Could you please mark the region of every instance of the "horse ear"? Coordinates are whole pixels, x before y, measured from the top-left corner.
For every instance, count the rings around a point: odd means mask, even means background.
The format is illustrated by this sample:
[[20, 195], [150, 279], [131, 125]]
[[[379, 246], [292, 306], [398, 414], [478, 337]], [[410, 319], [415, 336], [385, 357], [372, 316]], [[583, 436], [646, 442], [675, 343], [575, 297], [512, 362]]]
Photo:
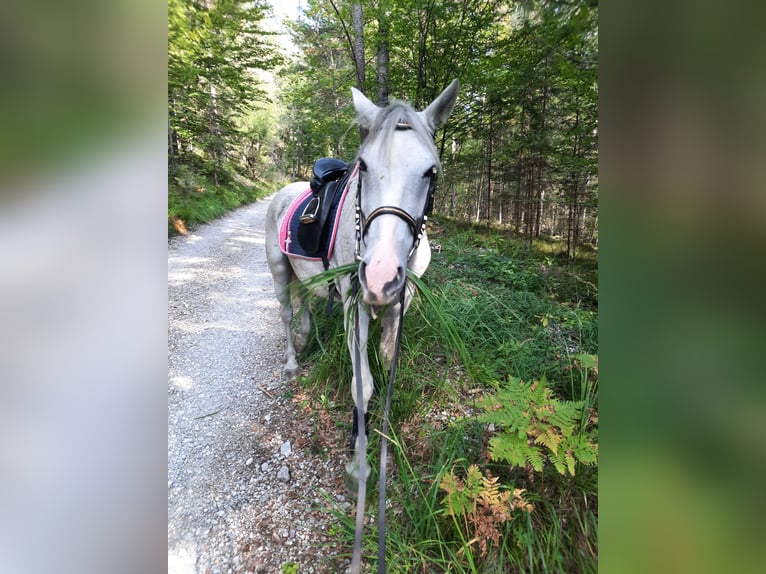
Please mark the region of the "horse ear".
[[380, 108], [372, 102], [360, 91], [353, 87], [351, 88], [354, 106], [357, 113], [357, 120], [360, 126], [367, 129], [370, 129], [377, 115], [381, 108]]
[[455, 78], [444, 90], [425, 110], [419, 113], [431, 130], [434, 131], [445, 124], [451, 113], [455, 104], [459, 88], [459, 82]]

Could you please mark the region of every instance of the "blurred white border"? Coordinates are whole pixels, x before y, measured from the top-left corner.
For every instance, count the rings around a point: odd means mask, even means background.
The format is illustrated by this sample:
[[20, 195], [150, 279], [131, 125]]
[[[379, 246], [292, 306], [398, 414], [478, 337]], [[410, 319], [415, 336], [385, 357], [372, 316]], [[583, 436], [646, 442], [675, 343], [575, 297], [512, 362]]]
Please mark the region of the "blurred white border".
[[104, 147], [75, 166], [71, 165], [13, 189], [0, 208], [0, 419], [0, 572], [148, 572], [165, 563], [164, 526], [156, 520], [166, 514], [166, 391], [166, 282], [167, 260], [166, 119], [158, 117], [149, 130]]

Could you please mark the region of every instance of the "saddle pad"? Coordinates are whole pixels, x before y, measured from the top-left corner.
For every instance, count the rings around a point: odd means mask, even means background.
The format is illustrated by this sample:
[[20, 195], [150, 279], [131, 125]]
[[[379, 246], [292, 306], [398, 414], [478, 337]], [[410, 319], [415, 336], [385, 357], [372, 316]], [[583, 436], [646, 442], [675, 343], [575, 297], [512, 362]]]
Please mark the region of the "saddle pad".
[[300, 216], [313, 196], [312, 191], [309, 187], [295, 199], [289, 207], [282, 222], [280, 230], [280, 247], [283, 253], [289, 256], [314, 261], [322, 261], [323, 257], [329, 259], [333, 251], [338, 225], [337, 215], [344, 203], [349, 188], [348, 183], [342, 193], [335, 195], [331, 209], [320, 244], [320, 249], [318, 253], [310, 254], [304, 250], [297, 239], [300, 222]]

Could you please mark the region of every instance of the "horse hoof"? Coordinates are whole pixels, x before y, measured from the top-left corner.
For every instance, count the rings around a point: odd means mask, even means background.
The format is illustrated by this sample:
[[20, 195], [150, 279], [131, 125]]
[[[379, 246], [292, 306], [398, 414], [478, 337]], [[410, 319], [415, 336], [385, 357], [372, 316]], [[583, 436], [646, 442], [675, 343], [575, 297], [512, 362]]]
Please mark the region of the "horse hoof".
[[284, 371], [289, 380], [294, 380], [298, 377], [300, 370], [298, 366], [290, 367], [292, 366], [285, 366]]
[[[360, 475], [360, 469], [358, 464], [353, 461], [345, 464], [344, 484], [349, 494], [356, 498], [358, 494]], [[371, 468], [368, 466], [366, 470], [367, 479], [368, 481], [371, 473]]]
[[344, 485], [348, 494], [356, 499], [358, 495], [359, 485], [359, 480], [358, 476], [354, 475], [348, 471], [348, 467], [344, 477]]

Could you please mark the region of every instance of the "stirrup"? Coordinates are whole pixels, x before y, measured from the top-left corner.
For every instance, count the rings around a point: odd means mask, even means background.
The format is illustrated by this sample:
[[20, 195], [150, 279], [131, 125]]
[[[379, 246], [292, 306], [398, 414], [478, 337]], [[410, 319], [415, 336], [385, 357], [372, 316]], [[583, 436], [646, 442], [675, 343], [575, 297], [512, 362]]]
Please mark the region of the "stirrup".
[[315, 221], [319, 211], [320, 202], [319, 197], [315, 196], [311, 200], [307, 205], [300, 217], [300, 222], [304, 224], [310, 224]]

